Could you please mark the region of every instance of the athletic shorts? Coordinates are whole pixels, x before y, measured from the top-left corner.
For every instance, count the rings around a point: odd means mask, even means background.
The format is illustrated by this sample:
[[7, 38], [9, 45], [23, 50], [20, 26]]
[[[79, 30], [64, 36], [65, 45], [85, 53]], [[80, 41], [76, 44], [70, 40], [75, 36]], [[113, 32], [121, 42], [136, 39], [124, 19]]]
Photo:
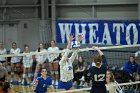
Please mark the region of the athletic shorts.
[[58, 89], [62, 89], [69, 90], [73, 85], [71, 80], [67, 82], [65, 82], [59, 81], [58, 84]]
[[92, 88], [90, 92], [91, 93], [107, 93], [106, 86], [92, 86]]
[[32, 67], [33, 62], [24, 63], [26, 62], [23, 63], [24, 68], [28, 68]]
[[0, 61], [0, 63], [5, 63], [7, 61]]

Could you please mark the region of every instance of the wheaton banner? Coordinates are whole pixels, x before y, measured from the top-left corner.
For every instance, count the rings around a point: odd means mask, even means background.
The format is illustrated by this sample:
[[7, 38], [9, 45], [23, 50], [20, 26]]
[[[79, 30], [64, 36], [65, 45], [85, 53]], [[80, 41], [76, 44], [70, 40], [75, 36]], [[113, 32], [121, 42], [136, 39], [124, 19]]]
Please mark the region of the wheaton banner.
[[83, 34], [84, 38], [84, 41], [83, 39], [82, 44], [98, 44], [115, 45], [125, 45], [140, 44], [140, 21], [110, 21], [103, 20], [91, 21], [78, 21], [58, 20], [56, 23], [56, 38], [58, 43], [66, 43], [68, 41], [68, 37], [71, 33], [72, 34], [74, 35], [76, 40], [77, 40], [77, 36], [80, 34]]

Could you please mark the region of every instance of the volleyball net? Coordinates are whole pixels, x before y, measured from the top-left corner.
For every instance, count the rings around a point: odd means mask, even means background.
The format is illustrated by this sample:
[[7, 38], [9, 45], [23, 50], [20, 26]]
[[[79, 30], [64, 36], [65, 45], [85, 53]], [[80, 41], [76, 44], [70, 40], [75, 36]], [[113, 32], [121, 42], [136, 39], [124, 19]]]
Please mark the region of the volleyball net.
[[[135, 53], [138, 51], [140, 51], [140, 44], [136, 44], [138, 45], [129, 45], [113, 46], [106, 46], [100, 45], [98, 46], [103, 52], [107, 59], [108, 64], [111, 70], [115, 72], [114, 73], [116, 77], [116, 81], [119, 83], [118, 86], [121, 86], [122, 90], [123, 88], [124, 93], [126, 92], [124, 91], [135, 91], [135, 93], [137, 93], [137, 89], [138, 91], [140, 88], [140, 81], [130, 82], [125, 82], [125, 80], [122, 80], [127, 78], [121, 78], [124, 76], [117, 76], [118, 74], [120, 75], [124, 75], [121, 70], [127, 59], [128, 61], [130, 55], [131, 56], [135, 56]], [[83, 57], [85, 61], [86, 62], [90, 64], [93, 60], [93, 56], [94, 56], [98, 53], [92, 48], [87, 48], [87, 45], [86, 48], [83, 47], [78, 50], [78, 56], [83, 56]], [[63, 49], [65, 50], [61, 50], [53, 52], [48, 52], [50, 51], [44, 52], [34, 52], [26, 53], [14, 54], [0, 55], [0, 57], [9, 57], [7, 58], [12, 57], [19, 56], [21, 57], [27, 55], [39, 55], [46, 54], [46, 56], [53, 53], [58, 53], [67, 52], [67, 51], [71, 52], [75, 51], [73, 49], [71, 50], [67, 50]], [[75, 89], [74, 90], [64, 91], [60, 91], [57, 89], [56, 89], [57, 91], [52, 93], [67, 93], [71, 92], [76, 93], [89, 93], [90, 89], [91, 89], [91, 85], [89, 85], [88, 88], [83, 86], [75, 87]], [[139, 65], [140, 63], [140, 58], [139, 54], [137, 54], [136, 61]], [[118, 73], [122, 73], [123, 74], [120, 74]], [[85, 82], [84, 79], [83, 82]], [[76, 88], [81, 88], [79, 89]], [[77, 61], [76, 59], [75, 61]], [[47, 66], [46, 68], [48, 68]]]

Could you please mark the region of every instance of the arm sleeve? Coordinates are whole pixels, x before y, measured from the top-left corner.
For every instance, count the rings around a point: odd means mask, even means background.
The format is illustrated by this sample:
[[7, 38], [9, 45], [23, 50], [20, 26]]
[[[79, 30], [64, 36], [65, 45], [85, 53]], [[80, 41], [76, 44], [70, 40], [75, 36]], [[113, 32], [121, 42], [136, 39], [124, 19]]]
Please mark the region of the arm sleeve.
[[[65, 63], [68, 57], [69, 53], [69, 52], [65, 52], [63, 56], [62, 55], [62, 59], [59, 61], [59, 65], [61, 65], [64, 61]], [[68, 49], [66, 49], [66, 51], [70, 50]]]
[[104, 64], [107, 68], [107, 61], [105, 56], [103, 54], [102, 56], [102, 60], [103, 66]]
[[72, 55], [69, 59], [70, 62], [73, 63], [78, 53], [78, 50], [75, 50], [72, 54]]

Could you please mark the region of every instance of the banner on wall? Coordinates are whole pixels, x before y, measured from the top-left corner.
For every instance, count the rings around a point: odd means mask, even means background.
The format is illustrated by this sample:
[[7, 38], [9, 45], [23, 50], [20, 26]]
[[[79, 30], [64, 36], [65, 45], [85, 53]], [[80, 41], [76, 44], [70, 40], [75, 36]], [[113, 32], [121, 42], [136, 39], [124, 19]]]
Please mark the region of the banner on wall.
[[140, 21], [108, 21], [104, 20], [92, 21], [74, 21], [58, 20], [56, 23], [56, 38], [58, 43], [67, 43], [69, 35], [72, 34], [74, 35], [76, 40], [77, 40], [77, 36], [80, 34], [83, 34], [84, 38], [84, 40], [82, 40], [82, 44], [97, 44], [114, 45], [127, 45], [140, 44]]

